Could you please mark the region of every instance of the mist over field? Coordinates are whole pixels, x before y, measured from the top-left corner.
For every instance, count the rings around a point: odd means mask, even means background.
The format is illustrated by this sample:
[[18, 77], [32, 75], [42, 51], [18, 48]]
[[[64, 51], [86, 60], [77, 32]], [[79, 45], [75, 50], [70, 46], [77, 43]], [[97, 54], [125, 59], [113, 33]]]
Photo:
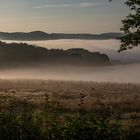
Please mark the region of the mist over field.
[[132, 49], [134, 50], [129, 50], [119, 53], [118, 52], [120, 45], [120, 41], [118, 40], [113, 39], [105, 40], [76, 40], [68, 39], [70, 40], [64, 39], [60, 39], [62, 40], [56, 40], [38, 41], [9, 41], [5, 40], [5, 42], [9, 43], [14, 42], [18, 43], [23, 42], [30, 44], [31, 44], [44, 47], [50, 49], [58, 48], [59, 49], [64, 49], [64, 50], [72, 48], [82, 48], [86, 49], [90, 51], [98, 51], [102, 53], [106, 53], [112, 61], [117, 60], [117, 61], [126, 62], [138, 62], [140, 61], [140, 57], [139, 52], [140, 54], [140, 47]]
[[[140, 68], [140, 64], [138, 63], [140, 60], [140, 55], [139, 57], [140, 49], [138, 48], [119, 53], [116, 51], [118, 50], [120, 45], [120, 41], [118, 40], [53, 40], [49, 40], [47, 41], [26, 41], [26, 43], [44, 47], [51, 49], [57, 48], [67, 50], [65, 49], [74, 48], [82, 48], [95, 52], [99, 52], [107, 54], [109, 57], [111, 62], [114, 63], [117, 61], [121, 64], [108, 66], [98, 67], [70, 67], [66, 66], [46, 67], [22, 69], [15, 69], [1, 70], [0, 73], [0, 78], [3, 79], [41, 79], [60, 80], [66, 80], [87, 81], [108, 82], [114, 82], [123, 83], [121, 82], [127, 83], [131, 82], [132, 83], [140, 83], [140, 78], [139, 74]], [[19, 41], [5, 41], [8, 43], [14, 42], [19, 43]], [[137, 62], [136, 64], [134, 63]]]
[[85, 140], [140, 140], [140, 48], [140, 0], [47, 0], [0, 0], [0, 79], [0, 140]]
[[50, 67], [42, 68], [24, 69], [20, 69], [2, 70], [0, 72], [0, 78], [3, 79], [35, 79], [54, 80], [65, 80], [84, 81], [89, 81], [104, 82], [108, 82], [127, 83], [140, 83], [140, 77], [139, 73], [140, 69], [140, 64], [130, 64], [128, 65], [109, 66], [107, 67], [68, 67]]

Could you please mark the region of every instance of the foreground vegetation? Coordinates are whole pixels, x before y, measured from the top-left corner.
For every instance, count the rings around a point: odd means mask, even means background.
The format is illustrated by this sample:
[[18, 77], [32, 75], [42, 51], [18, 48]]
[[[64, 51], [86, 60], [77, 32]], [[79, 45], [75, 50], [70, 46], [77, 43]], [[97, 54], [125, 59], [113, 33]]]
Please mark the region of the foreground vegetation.
[[140, 128], [139, 112], [140, 86], [132, 84], [114, 84], [104, 83], [82, 82], [75, 82], [53, 81], [44, 81], [22, 80], [24, 81], [16, 80], [1, 80], [0, 83], [0, 139], [3, 140], [47, 140], [53, 139], [56, 140], [85, 140], [89, 139], [98, 140], [139, 140]]

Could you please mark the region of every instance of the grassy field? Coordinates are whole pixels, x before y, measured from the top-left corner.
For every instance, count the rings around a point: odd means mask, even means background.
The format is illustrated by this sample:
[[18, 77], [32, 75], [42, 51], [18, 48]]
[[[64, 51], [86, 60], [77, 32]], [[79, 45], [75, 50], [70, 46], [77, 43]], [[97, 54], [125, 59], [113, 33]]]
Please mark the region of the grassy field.
[[101, 114], [109, 112], [111, 116], [110, 120], [118, 123], [122, 127], [125, 132], [125, 135], [130, 135], [134, 135], [129, 137], [130, 139], [136, 135], [139, 140], [138, 134], [140, 134], [140, 84], [133, 84], [129, 83], [125, 84], [111, 83], [102, 83], [90, 82], [60, 81], [56, 81], [34, 80], [0, 80], [0, 106], [1, 112], [4, 112], [9, 103], [13, 101], [8, 98], [8, 96], [16, 99], [16, 106], [14, 106], [14, 110], [17, 112], [23, 108], [23, 104], [26, 102], [28, 106], [30, 106], [34, 112], [41, 112], [46, 101], [46, 95], [47, 97], [47, 101], [54, 102], [60, 107], [62, 108], [65, 113], [73, 114], [80, 111], [82, 109], [83, 112], [86, 113], [92, 112]]
[[140, 85], [132, 84], [128, 83], [128, 84], [106, 83], [84, 82], [77, 82], [71, 81], [67, 82], [63, 81], [54, 81], [34, 80], [1, 80], [0, 83], [0, 92], [5, 94], [14, 93], [19, 100], [26, 100], [37, 107], [42, 103], [43, 103], [45, 94], [48, 94], [50, 100], [56, 100], [65, 108], [73, 110], [78, 109], [78, 105], [80, 101], [80, 99], [81, 93], [84, 97], [85, 109], [90, 110], [99, 109], [103, 107], [110, 107], [113, 111], [117, 113], [118, 111], [124, 114], [132, 113], [136, 113], [139, 114], [140, 110]]

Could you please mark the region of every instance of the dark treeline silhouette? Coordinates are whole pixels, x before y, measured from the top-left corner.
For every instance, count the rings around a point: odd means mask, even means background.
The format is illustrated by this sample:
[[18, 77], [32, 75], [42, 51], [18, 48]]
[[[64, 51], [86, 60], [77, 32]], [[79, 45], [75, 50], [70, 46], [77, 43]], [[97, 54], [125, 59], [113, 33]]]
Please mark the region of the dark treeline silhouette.
[[65, 50], [59, 49], [49, 49], [32, 45], [29, 45], [25, 43], [12, 43], [8, 44], [0, 41], [0, 66], [4, 66], [2, 67], [9, 66], [29, 66], [41, 64], [46, 65], [44, 66], [51, 65], [61, 65], [87, 66], [91, 66], [100, 65], [100, 66], [104, 65], [108, 65], [110, 61], [107, 55], [106, 54], [102, 54], [98, 52], [90, 52], [87, 50], [78, 48]]
[[0, 39], [3, 40], [47, 40], [64, 39], [96, 39], [100, 40], [107, 39], [116, 39], [122, 36], [124, 34], [120, 33], [111, 33], [95, 34], [71, 34], [57, 33], [53, 33], [49, 34], [41, 31], [35, 31], [27, 33], [22, 32], [8, 33], [4, 32], [0, 32]]

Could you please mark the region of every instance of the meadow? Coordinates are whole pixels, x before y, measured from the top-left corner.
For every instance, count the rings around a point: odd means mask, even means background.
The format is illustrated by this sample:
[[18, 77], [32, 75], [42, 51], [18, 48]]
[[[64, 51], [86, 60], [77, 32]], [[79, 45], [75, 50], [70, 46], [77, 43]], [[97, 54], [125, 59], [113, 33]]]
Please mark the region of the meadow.
[[21, 139], [19, 140], [28, 139], [71, 139], [75, 140], [80, 139], [111, 139], [115, 139], [130, 140], [134, 139], [138, 140], [140, 135], [140, 85], [128, 83], [124, 84], [112, 83], [105, 83], [74, 81], [62, 81], [40, 80], [0, 80], [0, 136], [2, 139]]

